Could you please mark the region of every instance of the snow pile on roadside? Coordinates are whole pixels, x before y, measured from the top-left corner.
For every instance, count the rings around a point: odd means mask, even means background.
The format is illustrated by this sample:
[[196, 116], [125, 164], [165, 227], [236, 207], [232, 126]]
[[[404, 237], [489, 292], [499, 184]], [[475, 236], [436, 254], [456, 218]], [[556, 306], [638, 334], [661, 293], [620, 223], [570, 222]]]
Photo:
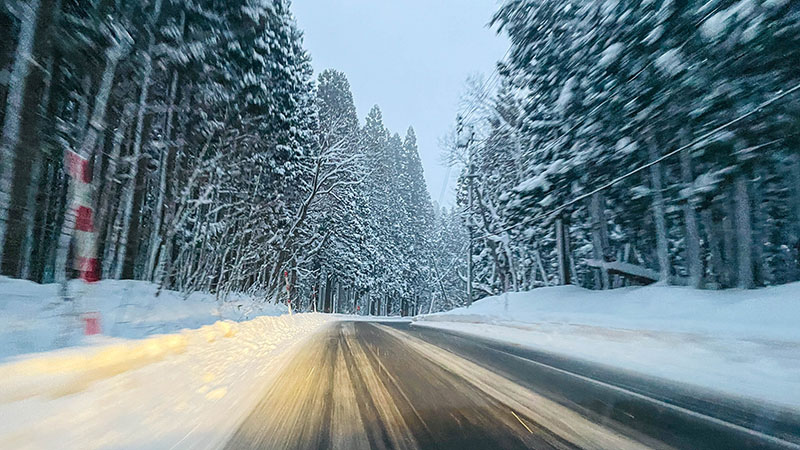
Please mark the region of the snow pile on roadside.
[[0, 365], [0, 417], [0, 448], [215, 448], [225, 441], [237, 425], [259, 400], [259, 394], [294, 346], [302, 345], [306, 338], [333, 318], [320, 314], [297, 314], [292, 316], [262, 317], [240, 323], [222, 321], [196, 329], [139, 340], [117, 339], [107, 345], [65, 349], [43, 353]]
[[98, 339], [87, 340], [83, 338], [83, 325], [80, 314], [89, 311], [98, 312], [103, 336], [138, 339], [158, 333], [173, 333], [185, 328], [197, 328], [224, 319], [239, 321], [263, 315], [272, 316], [287, 313], [285, 306], [262, 302], [257, 299], [240, 296], [232, 298], [225, 302], [217, 302], [213, 294], [195, 293], [188, 296], [172, 291], [162, 291], [160, 296], [156, 297], [157, 286], [148, 282], [125, 280], [105, 280], [88, 286], [78, 281], [70, 284], [69, 291], [76, 301], [64, 301], [58, 284], [41, 285], [29, 281], [0, 277], [0, 361], [15, 355], [49, 350], [82, 344], [97, 343]]
[[509, 342], [536, 349], [622, 368], [653, 376], [800, 409], [800, 326], [800, 282], [787, 285], [749, 291], [700, 291], [682, 287], [654, 286], [603, 291], [591, 291], [572, 286], [544, 288], [482, 299], [470, 307], [415, 318], [415, 324], [469, 333]]

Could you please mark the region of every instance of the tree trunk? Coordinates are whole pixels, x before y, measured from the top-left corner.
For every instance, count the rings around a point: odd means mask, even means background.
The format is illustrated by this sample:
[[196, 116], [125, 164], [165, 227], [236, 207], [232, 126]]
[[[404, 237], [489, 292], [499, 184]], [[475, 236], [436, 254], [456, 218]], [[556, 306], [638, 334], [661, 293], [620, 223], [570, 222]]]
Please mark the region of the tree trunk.
[[36, 242], [36, 246], [35, 253], [37, 257], [35, 261], [31, 261], [31, 263], [35, 262], [35, 267], [31, 267], [31, 275], [34, 275], [32, 279], [42, 283], [46, 283], [51, 280], [46, 279], [46, 272], [45, 268], [48, 267], [48, 253], [49, 243], [51, 242], [52, 234], [48, 228], [48, 224], [55, 228], [55, 223], [50, 221], [50, 215], [52, 200], [54, 196], [52, 191], [55, 177], [55, 173], [54, 164], [43, 162], [44, 167], [46, 168], [44, 188], [42, 191], [44, 195], [44, 205], [40, 206], [41, 214], [39, 222], [37, 225], [38, 230], [36, 234], [37, 239], [32, 239], [32, 242]]
[[332, 311], [333, 282], [333, 278], [330, 274], [326, 276], [325, 291], [325, 295], [324, 299], [323, 312], [327, 313], [331, 313]]
[[735, 215], [737, 246], [738, 287], [742, 289], [752, 289], [754, 286], [752, 245], [752, 234], [751, 211], [750, 200], [748, 192], [748, 181], [745, 174], [738, 174], [734, 182]]
[[713, 220], [713, 215], [711, 205], [707, 208], [702, 210], [701, 215], [703, 220], [707, 238], [710, 261], [710, 273], [712, 278], [717, 286], [721, 285], [723, 282], [724, 270], [723, 266], [722, 245], [719, 238], [719, 234]]
[[120, 279], [139, 279], [141, 274], [137, 271], [136, 267], [141, 267], [140, 250], [142, 244], [140, 236], [140, 232], [143, 224], [143, 215], [144, 203], [146, 196], [146, 160], [142, 159], [139, 163], [139, 167], [134, 184], [134, 192], [132, 213], [128, 228], [128, 235], [122, 235], [126, 237], [127, 247], [123, 261], [123, 266]]
[[41, 280], [43, 284], [52, 283], [55, 279], [55, 269], [56, 255], [59, 239], [60, 225], [59, 218], [63, 216], [62, 212], [67, 192], [67, 182], [61, 178], [54, 163], [49, 163], [48, 172], [47, 192], [53, 192], [53, 194], [48, 196], [45, 207], [46, 219], [42, 221], [41, 228], [41, 235], [45, 237], [40, 244], [40, 253], [42, 261], [41, 270]]
[[[793, 206], [795, 226], [793, 232], [792, 240], [789, 247], [795, 249], [795, 261], [800, 262], [800, 153], [796, 150], [792, 157], [790, 167], [790, 182], [793, 187]], [[789, 280], [794, 281], [800, 279], [800, 263], [792, 267], [792, 271], [789, 275]]]
[[338, 313], [341, 300], [342, 293], [341, 284], [338, 280], [338, 277], [337, 279], [336, 286], [334, 294], [333, 309], [333, 313]]
[[[126, 104], [121, 115], [117, 126], [114, 132], [111, 145], [111, 151], [108, 157], [108, 164], [105, 171], [105, 175], [96, 208], [97, 214], [96, 226], [99, 232], [104, 232], [105, 237], [103, 240], [104, 250], [113, 247], [113, 243], [110, 238], [113, 233], [108, 232], [114, 221], [118, 205], [112, 205], [110, 201], [118, 195], [117, 170], [124, 139], [136, 108], [131, 104]], [[104, 266], [108, 265], [104, 257]], [[101, 182], [99, 177], [97, 183]], [[104, 274], [107, 274], [105, 267]], [[104, 251], [104, 254], [109, 252]]]
[[134, 198], [138, 176], [139, 162], [141, 155], [144, 127], [145, 112], [147, 105], [147, 100], [152, 72], [152, 62], [149, 49], [144, 58], [144, 64], [139, 98], [135, 133], [130, 166], [129, 177], [123, 189], [121, 204], [122, 212], [121, 235], [117, 252], [114, 273], [114, 279], [121, 279], [125, 265], [127, 254], [128, 241], [134, 206]]
[[23, 215], [23, 237], [20, 250], [18, 270], [17, 275], [23, 279], [29, 279], [31, 272], [31, 259], [33, 248], [34, 229], [36, 214], [36, 206], [43, 163], [40, 151], [34, 151], [34, 156], [31, 162], [29, 184], [26, 195], [25, 208]]
[[763, 191], [767, 183], [767, 172], [760, 167], [755, 170], [758, 175], [756, 180], [750, 184], [752, 192], [752, 205], [761, 205], [760, 207], [752, 208], [753, 241], [752, 251], [753, 255], [754, 279], [755, 284], [761, 286], [769, 284], [773, 279], [767, 260], [764, 256], [764, 252], [765, 246], [768, 240], [768, 218], [765, 210], [764, 201], [765, 201]]
[[156, 199], [156, 204], [153, 210], [153, 224], [149, 241], [148, 250], [147, 262], [145, 270], [145, 278], [152, 280], [154, 276], [155, 265], [158, 251], [161, 246], [161, 226], [163, 218], [163, 207], [166, 194], [166, 189], [168, 172], [167, 161], [171, 144], [172, 124], [174, 106], [177, 89], [178, 75], [176, 70], [173, 74], [169, 92], [169, 100], [166, 115], [164, 135], [165, 145], [160, 149], [159, 172], [159, 180], [158, 191]]
[[721, 231], [723, 247], [723, 253], [722, 266], [724, 278], [724, 285], [726, 288], [733, 287], [736, 283], [736, 273], [735, 269], [736, 263], [736, 245], [735, 241], [736, 235], [734, 227], [734, 218], [736, 214], [734, 201], [733, 199], [734, 193], [729, 191], [724, 195], [724, 211], [721, 222]]
[[12, 181], [18, 156], [19, 133], [22, 119], [23, 101], [25, 95], [28, 76], [31, 67], [32, 53], [36, 32], [36, 27], [40, 4], [40, 0], [30, 0], [29, 4], [21, 5], [22, 11], [21, 24], [16, 52], [8, 83], [8, 87], [2, 133], [0, 140], [0, 263], [4, 258], [4, 252], [11, 202]]
[[[659, 264], [659, 273], [660, 281], [668, 284], [671, 270], [670, 265], [665, 208], [663, 194], [663, 184], [660, 164], [655, 164], [650, 167], [651, 180], [653, 192], [653, 208], [654, 220], [656, 228], [657, 253]], [[651, 141], [648, 145], [651, 160], [656, 160], [659, 156], [655, 143]]]
[[119, 240], [119, 228], [120, 214], [119, 205], [109, 205], [109, 211], [107, 211], [105, 219], [103, 244], [102, 271], [104, 279], [110, 277], [113, 270], [116, 257], [117, 244]]
[[[25, 201], [23, 231], [18, 274], [20, 278], [30, 279], [32, 270], [31, 260], [34, 249], [34, 239], [37, 209], [37, 200], [40, 190], [41, 175], [45, 164], [37, 127], [31, 134], [33, 141], [30, 146], [32, 156], [29, 182]], [[38, 109], [39, 117], [47, 117], [50, 110], [50, 100], [52, 89], [52, 73], [54, 69], [54, 58], [51, 54], [47, 59], [44, 70], [42, 82], [42, 95]], [[38, 120], [34, 121], [38, 124]]]
[[[693, 203], [691, 198], [687, 198], [683, 203], [683, 209], [686, 232], [686, 259], [689, 276], [689, 286], [696, 288], [702, 288], [703, 279], [703, 267], [701, 259], [700, 242], [700, 236], [696, 213]], [[680, 154], [680, 160], [682, 180], [687, 189], [694, 181], [694, 177], [692, 169], [692, 159], [689, 149], [684, 149]]]
[[[172, 235], [168, 226], [164, 233], [165, 237], [160, 240], [161, 247], [158, 252], [158, 259], [154, 271], [153, 279], [156, 284], [161, 284], [167, 262], [171, 256], [173, 246]], [[175, 208], [177, 182], [168, 183], [168, 187], [166, 196], [172, 200], [171, 205], [165, 213], [165, 218], [169, 218], [177, 212]], [[179, 173], [179, 158], [182, 145], [180, 145], [174, 149], [170, 173]], [[162, 229], [165, 225], [162, 218]], [[169, 166], [169, 156], [167, 162]]]
[[555, 221], [555, 233], [557, 256], [558, 261], [559, 279], [560, 285], [567, 285], [571, 283], [569, 263], [568, 236], [569, 236], [562, 218], [558, 217]]
[[[607, 235], [607, 223], [605, 217], [605, 201], [601, 193], [594, 193], [590, 200], [590, 208], [593, 250], [593, 255], [596, 260], [601, 261], [606, 261], [607, 237], [604, 240], [604, 235]], [[602, 267], [594, 271], [595, 277], [596, 288], [603, 289], [609, 289], [611, 286], [608, 271]]]
[[543, 282], [544, 286], [547, 287], [550, 285], [549, 280], [542, 261], [541, 254], [538, 248], [535, 251], [536, 264], [541, 275]]

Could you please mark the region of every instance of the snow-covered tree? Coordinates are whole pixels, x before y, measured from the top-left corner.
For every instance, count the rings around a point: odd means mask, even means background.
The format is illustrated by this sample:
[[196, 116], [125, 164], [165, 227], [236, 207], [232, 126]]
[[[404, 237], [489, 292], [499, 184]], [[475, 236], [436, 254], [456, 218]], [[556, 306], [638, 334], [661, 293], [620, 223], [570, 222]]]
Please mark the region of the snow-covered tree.
[[[539, 272], [546, 281], [555, 268], [553, 221], [557, 212], [569, 225], [571, 268], [574, 282], [594, 288], [616, 287], [637, 278], [607, 273], [608, 264], [625, 263], [654, 270], [665, 281], [701, 287], [748, 287], [797, 279], [797, 228], [788, 224], [798, 208], [789, 206], [796, 194], [796, 138], [788, 131], [797, 125], [797, 92], [760, 110], [760, 106], [798, 84], [797, 72], [786, 71], [785, 58], [797, 53], [785, 46], [797, 43], [798, 9], [787, 2], [716, 1], [704, 2], [641, 1], [635, 3], [574, 1], [556, 3], [507, 0], [500, 7], [492, 23], [512, 40], [508, 56], [498, 64], [499, 89], [487, 84], [481, 105], [466, 105], [467, 120], [480, 132], [474, 148], [478, 202], [470, 214], [476, 226], [476, 289], [487, 294], [510, 289], [503, 276], [526, 280], [521, 286], [530, 286], [531, 273]], [[573, 199], [614, 180], [614, 185], [574, 203]], [[650, 162], [654, 163], [620, 181], [615, 178]], [[500, 258], [504, 245], [511, 249], [509, 257]]]

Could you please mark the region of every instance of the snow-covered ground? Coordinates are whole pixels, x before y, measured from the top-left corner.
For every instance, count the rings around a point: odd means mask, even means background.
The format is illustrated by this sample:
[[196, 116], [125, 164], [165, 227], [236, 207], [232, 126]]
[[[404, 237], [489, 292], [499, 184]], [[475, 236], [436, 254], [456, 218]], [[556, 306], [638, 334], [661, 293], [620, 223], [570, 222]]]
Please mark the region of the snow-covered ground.
[[0, 448], [29, 449], [161, 448], [166, 449], [191, 449], [218, 448], [234, 432], [235, 428], [256, 405], [262, 391], [268, 384], [282, 382], [273, 378], [294, 346], [301, 346], [314, 331], [333, 319], [321, 314], [296, 314], [276, 317], [261, 317], [241, 323], [222, 321], [193, 330], [135, 340], [120, 340], [100, 346], [84, 346], [31, 355], [0, 366]]
[[104, 335], [82, 337], [80, 320], [58, 295], [58, 287], [5, 278], [0, 279], [0, 326], [4, 360], [0, 364], [0, 448], [19, 449], [170, 448], [218, 448], [256, 404], [261, 390], [276, 379], [272, 379], [294, 347], [301, 346], [314, 331], [336, 318], [320, 314], [282, 314], [284, 309], [271, 305], [262, 306], [257, 299], [238, 298], [231, 302], [215, 303], [213, 296], [197, 294], [185, 299], [176, 292], [165, 292], [155, 299], [155, 286], [146, 283], [103, 281], [84, 290], [75, 309], [99, 311]]
[[800, 282], [787, 285], [756, 290], [702, 291], [679, 287], [655, 286], [599, 291], [591, 291], [572, 286], [544, 288], [483, 299], [469, 307], [416, 318], [415, 325], [428, 326], [475, 334], [528, 347], [626, 369], [644, 374], [784, 406], [800, 409], [800, 286]]
[[286, 306], [265, 303], [255, 298], [235, 296], [224, 302], [218, 302], [213, 294], [195, 293], [188, 296], [172, 291], [163, 291], [159, 297], [155, 296], [157, 286], [148, 282], [125, 280], [106, 280], [90, 285], [75, 280], [69, 287], [68, 293], [75, 301], [64, 301], [59, 284], [40, 285], [29, 281], [0, 277], [0, 362], [15, 355], [49, 350], [77, 345], [96, 344], [106, 338], [83, 338], [84, 323], [82, 314], [88, 312], [98, 313], [102, 336], [137, 339], [156, 334], [173, 333], [185, 328], [197, 328], [224, 319], [238, 321], [265, 315], [279, 315], [287, 312]]

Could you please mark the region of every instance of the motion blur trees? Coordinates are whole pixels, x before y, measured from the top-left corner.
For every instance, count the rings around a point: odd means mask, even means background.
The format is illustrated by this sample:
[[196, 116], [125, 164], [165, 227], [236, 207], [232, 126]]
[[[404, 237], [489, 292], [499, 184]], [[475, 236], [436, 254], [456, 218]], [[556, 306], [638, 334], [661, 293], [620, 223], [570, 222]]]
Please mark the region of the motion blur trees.
[[794, 2], [753, 0], [604, 2], [583, 1], [553, 2], [506, 0], [496, 14], [492, 23], [512, 41], [507, 57], [498, 64], [497, 84], [483, 83], [484, 96], [475, 96], [465, 114], [479, 132], [475, 150], [479, 203], [471, 213], [481, 232], [476, 250], [478, 285], [486, 294], [533, 287], [556, 279], [552, 214], [561, 205], [667, 153], [673, 155], [560, 212], [570, 226], [573, 279], [581, 285], [599, 289], [619, 286], [628, 281], [605, 271], [608, 262], [624, 262], [659, 271], [661, 280], [698, 287], [750, 287], [800, 280], [800, 243], [796, 219], [800, 210], [797, 183], [799, 96], [797, 91], [761, 109], [761, 105], [798, 85], [800, 9]]
[[[233, 292], [248, 292], [310, 308], [324, 290], [330, 310], [349, 311], [381, 295], [376, 289], [391, 285], [396, 299], [388, 311], [400, 312], [402, 302], [421, 293], [423, 280], [409, 268], [428, 251], [420, 241], [425, 229], [409, 219], [404, 205], [432, 216], [412, 135], [406, 148], [399, 141], [390, 155], [387, 140], [369, 143], [359, 125], [346, 76], [336, 71], [323, 71], [315, 88], [310, 61], [287, 0], [237, 0], [230, 2], [159, 0], [124, 2], [69, 0], [13, 0], [3, 4], [0, 14], [3, 37], [0, 47], [0, 95], [3, 126], [0, 156], [0, 242], [3, 274], [49, 283], [72, 275], [74, 215], [69, 193], [73, 187], [63, 164], [65, 152], [75, 151], [90, 159], [93, 175], [92, 205], [103, 277], [148, 280], [170, 289], [214, 291], [222, 298]], [[399, 270], [378, 282], [373, 271], [381, 265]], [[379, 187], [375, 163], [386, 165]], [[403, 192], [390, 191], [397, 180], [403, 178]], [[374, 217], [378, 208], [390, 218]]]

